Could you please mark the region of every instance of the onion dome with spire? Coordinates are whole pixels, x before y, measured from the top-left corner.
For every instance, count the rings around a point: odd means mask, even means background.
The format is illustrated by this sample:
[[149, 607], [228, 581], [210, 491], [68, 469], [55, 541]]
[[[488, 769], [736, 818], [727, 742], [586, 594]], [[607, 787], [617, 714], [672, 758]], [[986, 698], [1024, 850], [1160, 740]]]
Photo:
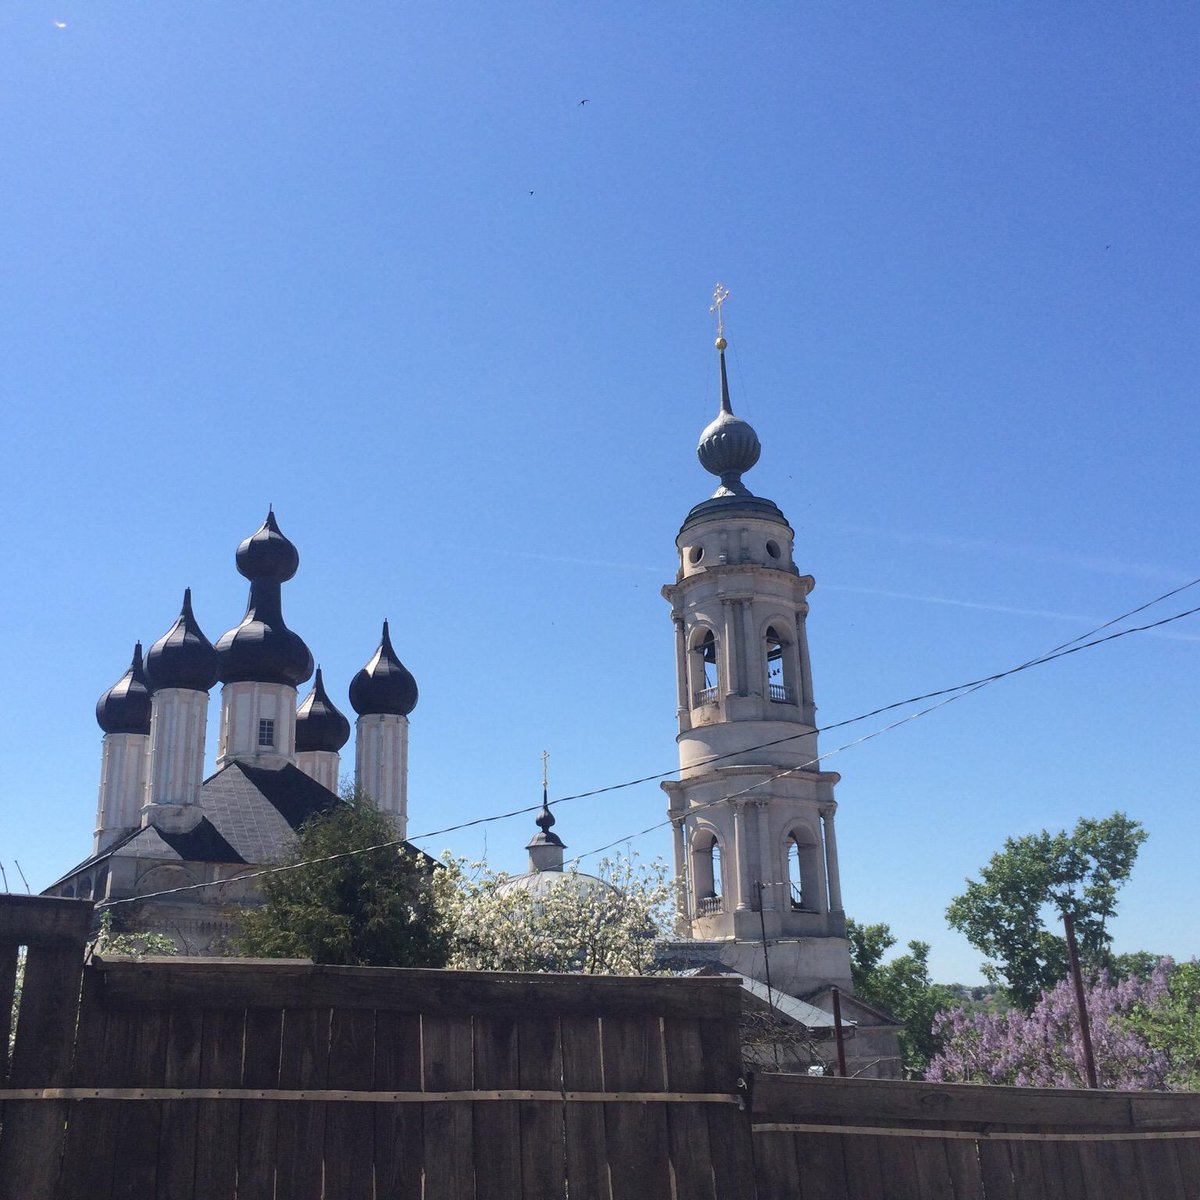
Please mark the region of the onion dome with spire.
[[151, 691], [144, 671], [141, 642], [135, 644], [131, 665], [125, 674], [100, 697], [96, 706], [96, 717], [104, 734], [149, 734], [151, 722]]
[[220, 663], [220, 678], [223, 683], [246, 682], [272, 683], [297, 687], [313, 674], [313, 658], [305, 642], [285, 625], [281, 610], [281, 585], [294, 576], [299, 564], [298, 550], [280, 531], [273, 512], [269, 510], [263, 525], [252, 535], [241, 542], [236, 553], [237, 570], [252, 583], [246, 615], [239, 625], [222, 635], [216, 647]]
[[697, 448], [697, 455], [702, 466], [721, 481], [710, 498], [693, 507], [683, 525], [684, 530], [695, 520], [724, 513], [733, 508], [747, 515], [757, 515], [786, 522], [781, 511], [771, 500], [753, 495], [742, 481], [742, 475], [758, 463], [761, 452], [761, 443], [755, 430], [748, 422], [732, 413], [725, 355], [727, 343], [723, 330], [721, 307], [729, 293], [718, 283], [714, 298], [713, 310], [718, 314], [718, 332], [715, 345], [719, 355], [720, 379], [720, 409], [716, 418], [703, 429]]
[[384, 619], [381, 642], [373, 657], [354, 677], [350, 685], [349, 696], [352, 707], [360, 715], [392, 714], [406, 716], [415, 708], [418, 700], [418, 689], [415, 679], [398, 658], [391, 644], [388, 621]]
[[332, 702], [325, 691], [321, 668], [317, 667], [313, 688], [297, 708], [296, 725], [296, 753], [316, 751], [323, 752], [339, 752], [350, 737], [350, 723]]
[[192, 609], [191, 592], [189, 587], [185, 591], [180, 615], [170, 629], [152, 645], [145, 659], [145, 673], [152, 691], [174, 688], [206, 692], [216, 683], [218, 676], [217, 652], [199, 627]]

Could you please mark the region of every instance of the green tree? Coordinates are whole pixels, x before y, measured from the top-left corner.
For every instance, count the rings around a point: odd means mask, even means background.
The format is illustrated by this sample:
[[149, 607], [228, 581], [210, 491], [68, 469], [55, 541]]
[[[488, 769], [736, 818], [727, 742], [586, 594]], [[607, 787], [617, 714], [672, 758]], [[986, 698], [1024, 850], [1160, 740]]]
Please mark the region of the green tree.
[[955, 994], [951, 988], [931, 982], [928, 967], [929, 944], [916, 940], [908, 942], [908, 952], [884, 962], [884, 955], [897, 943], [887, 924], [863, 925], [848, 919], [847, 934], [850, 945], [852, 978], [855, 996], [897, 1017], [905, 1027], [899, 1038], [903, 1068], [909, 1076], [920, 1077], [940, 1044], [933, 1031], [934, 1016], [955, 1004]]
[[1126, 1025], [1144, 1038], [1148, 1045], [1165, 1056], [1169, 1065], [1165, 1080], [1166, 1086], [1193, 1091], [1200, 1091], [1200, 962], [1193, 961], [1170, 966], [1165, 993], [1136, 1004], [1125, 1018]]
[[288, 868], [262, 878], [263, 905], [242, 912], [234, 943], [238, 953], [260, 957], [307, 957], [322, 963], [371, 966], [438, 967], [446, 965], [450, 943], [446, 920], [436, 901], [438, 886], [432, 875], [441, 871], [425, 858], [393, 845], [397, 835], [390, 820], [361, 795], [349, 795], [339, 807], [306, 820], [290, 853], [280, 865]]
[[1081, 957], [1088, 968], [1094, 971], [1110, 964], [1108, 921], [1116, 912], [1116, 894], [1130, 873], [1146, 834], [1139, 823], [1119, 811], [1104, 819], [1080, 819], [1071, 833], [1043, 831], [1007, 841], [980, 872], [980, 880], [967, 880], [967, 890], [953, 900], [946, 912], [949, 925], [963, 933], [974, 947], [994, 961], [983, 966], [985, 977], [1004, 986], [1016, 1004], [1027, 1010], [1068, 971], [1065, 939], [1047, 926], [1069, 910], [1074, 916]]

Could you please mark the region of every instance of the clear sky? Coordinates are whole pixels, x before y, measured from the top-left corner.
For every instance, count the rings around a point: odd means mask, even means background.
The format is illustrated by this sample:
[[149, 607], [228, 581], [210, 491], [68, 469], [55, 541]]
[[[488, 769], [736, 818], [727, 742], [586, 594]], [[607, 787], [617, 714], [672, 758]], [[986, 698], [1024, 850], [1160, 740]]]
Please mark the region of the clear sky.
[[[410, 832], [537, 802], [543, 748], [557, 796], [669, 769], [675, 761], [673, 632], [659, 587], [674, 577], [674, 536], [688, 508], [713, 490], [693, 450], [717, 403], [709, 293], [725, 282], [733, 401], [765, 446], [748, 486], [778, 502], [797, 530], [797, 563], [816, 577], [809, 631], [822, 722], [1019, 663], [1197, 575], [1200, 11], [1186, 4], [554, 4], [27, 2], [0, 7], [0, 385], [4, 683], [0, 863], [40, 889], [90, 851], [100, 756], [94, 699], [174, 620], [185, 585], [212, 640], [241, 619], [246, 593], [232, 553], [272, 504], [303, 559], [284, 603], [344, 710], [349, 679], [375, 649], [383, 616], [422, 690], [411, 728]], [[1195, 617], [1013, 678], [827, 761], [837, 771], [843, 891], [850, 915], [932, 943], [936, 978], [976, 980], [979, 956], [944, 923], [944, 907], [1006, 837], [1125, 809], [1150, 831], [1115, 928], [1117, 948], [1197, 954], [1200, 622]], [[559, 806], [557, 829], [575, 854], [662, 819], [665, 796], [653, 783]], [[533, 821], [526, 816], [423, 843], [520, 870]], [[632, 843], [647, 858], [671, 852], [661, 829]], [[1200, 587], [1152, 611], [1163, 616], [1200, 602]], [[826, 753], [883, 720], [823, 738]]]

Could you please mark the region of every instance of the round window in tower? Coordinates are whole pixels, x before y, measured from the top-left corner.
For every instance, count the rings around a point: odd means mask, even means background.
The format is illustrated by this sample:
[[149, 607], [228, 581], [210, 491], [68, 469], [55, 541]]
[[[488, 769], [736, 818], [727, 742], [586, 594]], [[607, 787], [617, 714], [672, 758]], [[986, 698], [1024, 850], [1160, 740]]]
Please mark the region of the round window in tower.
[[688, 560], [691, 565], [698, 565], [702, 560], [704, 555], [704, 551], [703, 547], [698, 545], [690, 548], [688, 552]]
[[768, 540], [766, 544], [766, 550], [770, 557], [777, 559], [780, 557], [780, 548], [777, 542], [773, 540]]

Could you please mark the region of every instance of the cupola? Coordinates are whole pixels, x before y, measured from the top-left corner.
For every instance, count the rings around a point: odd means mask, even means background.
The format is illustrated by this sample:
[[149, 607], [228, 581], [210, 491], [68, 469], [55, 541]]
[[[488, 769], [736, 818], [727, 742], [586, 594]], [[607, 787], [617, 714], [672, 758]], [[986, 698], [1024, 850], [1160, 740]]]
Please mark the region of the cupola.
[[239, 545], [236, 554], [237, 570], [252, 583], [246, 613], [239, 625], [225, 633], [216, 644], [222, 683], [248, 682], [269, 683], [297, 687], [313, 674], [313, 659], [305, 642], [285, 625], [281, 610], [281, 585], [295, 575], [299, 562], [299, 554], [294, 545], [280, 531], [273, 512], [269, 511], [263, 526]]
[[354, 677], [350, 686], [349, 696], [351, 705], [359, 716], [389, 714], [406, 716], [417, 706], [418, 690], [415, 679], [398, 658], [391, 644], [388, 621], [384, 620], [381, 642], [373, 657]]
[[145, 674], [151, 690], [178, 689], [206, 692], [216, 683], [218, 676], [218, 663], [217, 652], [199, 627], [192, 609], [190, 588], [185, 590], [181, 614], [170, 629], [152, 645], [145, 659]]
[[326, 693], [321, 670], [318, 666], [312, 689], [297, 709], [296, 722], [296, 750], [298, 754], [309, 752], [339, 752], [350, 737], [350, 722], [336, 707]]
[[143, 666], [142, 647], [140, 642], [135, 645], [131, 665], [121, 678], [102, 694], [96, 705], [96, 718], [104, 734], [126, 734], [149, 735], [151, 720], [151, 693]]

